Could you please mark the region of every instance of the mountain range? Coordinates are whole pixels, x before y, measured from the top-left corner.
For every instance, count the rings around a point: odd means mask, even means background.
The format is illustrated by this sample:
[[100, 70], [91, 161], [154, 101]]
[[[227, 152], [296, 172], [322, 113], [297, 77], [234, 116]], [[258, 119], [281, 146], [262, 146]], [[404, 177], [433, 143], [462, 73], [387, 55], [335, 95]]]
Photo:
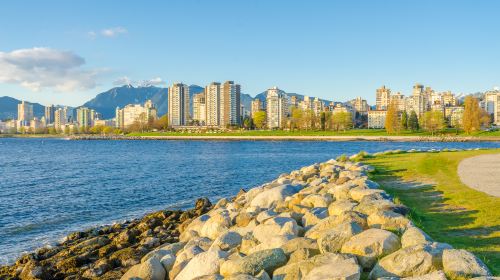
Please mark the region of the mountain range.
[[[114, 117], [116, 108], [118, 107], [122, 108], [128, 104], [141, 104], [150, 98], [157, 107], [160, 116], [168, 112], [168, 88], [157, 87], [153, 86], [141, 86], [123, 85], [125, 86], [115, 87], [107, 91], [100, 93], [90, 100], [81, 105], [93, 109], [102, 114], [103, 119], [109, 119]], [[0, 98], [0, 119], [9, 119], [17, 117], [17, 105], [22, 101], [9, 97], [5, 96]], [[254, 99], [250, 94], [241, 93], [240, 101], [247, 111], [251, 109], [251, 101], [258, 98], [264, 101], [266, 97], [266, 92], [258, 93]], [[38, 103], [32, 103], [35, 117], [42, 117], [44, 114], [44, 106]], [[197, 85], [190, 85], [190, 97], [201, 92], [205, 89]], [[303, 100], [303, 95], [295, 93], [286, 93], [291, 96], [297, 96], [298, 100]], [[328, 103], [331, 101], [325, 100], [321, 100]]]

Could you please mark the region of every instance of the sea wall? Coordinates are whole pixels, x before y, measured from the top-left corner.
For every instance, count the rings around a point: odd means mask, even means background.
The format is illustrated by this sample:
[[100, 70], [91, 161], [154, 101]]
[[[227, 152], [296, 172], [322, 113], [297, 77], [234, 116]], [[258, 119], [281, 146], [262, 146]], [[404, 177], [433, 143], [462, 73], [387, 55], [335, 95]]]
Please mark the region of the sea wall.
[[[177, 280], [198, 279], [306, 279], [465, 279], [490, 275], [488, 268], [469, 251], [453, 249], [451, 245], [434, 241], [424, 232], [413, 224], [407, 216], [409, 209], [403, 205], [395, 203], [389, 195], [366, 176], [374, 169], [364, 164], [347, 160], [330, 160], [323, 163], [311, 165], [281, 176], [273, 181], [247, 191], [240, 191], [234, 199], [222, 199], [207, 213], [184, 223], [180, 228], [179, 242], [161, 246], [144, 256], [139, 264], [132, 266], [121, 279], [173, 279]], [[355, 155], [349, 158], [354, 159], [365, 155]], [[389, 151], [388, 153], [397, 153], [402, 151]]]

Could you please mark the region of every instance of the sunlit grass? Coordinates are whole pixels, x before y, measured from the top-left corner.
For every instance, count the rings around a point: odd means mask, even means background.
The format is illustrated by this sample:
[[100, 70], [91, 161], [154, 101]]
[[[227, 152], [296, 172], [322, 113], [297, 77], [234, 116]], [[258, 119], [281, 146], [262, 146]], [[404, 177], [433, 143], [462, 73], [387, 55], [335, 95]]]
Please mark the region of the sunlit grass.
[[376, 168], [376, 172], [372, 175], [373, 179], [381, 183], [382, 187], [399, 201], [412, 209], [410, 217], [414, 222], [432, 236], [436, 241], [449, 243], [456, 248], [462, 248], [472, 251], [484, 261], [496, 275], [500, 274], [500, 199], [472, 189], [461, 183], [457, 173], [457, 168], [460, 161], [465, 158], [477, 155], [491, 153], [500, 153], [500, 150], [484, 150], [479, 151], [403, 154], [382, 156], [363, 160]]

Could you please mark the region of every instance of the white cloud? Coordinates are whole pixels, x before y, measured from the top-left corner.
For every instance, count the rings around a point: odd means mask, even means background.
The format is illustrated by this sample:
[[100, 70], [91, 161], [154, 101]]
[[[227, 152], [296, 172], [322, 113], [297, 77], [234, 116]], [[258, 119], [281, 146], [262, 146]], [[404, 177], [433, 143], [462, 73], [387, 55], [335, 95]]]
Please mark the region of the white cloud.
[[128, 30], [122, 27], [112, 27], [114, 28], [110, 28], [101, 30], [100, 34], [103, 36], [108, 37], [116, 37], [116, 36], [128, 33]]
[[126, 85], [130, 85], [142, 87], [155, 86], [164, 86], [166, 82], [162, 79], [158, 77], [152, 79], [139, 81], [134, 81], [129, 78], [130, 77], [125, 76], [119, 78], [113, 82], [113, 85], [118, 86]]
[[125, 76], [123, 77], [121, 77], [114, 81], [113, 84], [113, 85], [117, 86], [128, 85], [134, 84], [133, 83], [130, 79], [129, 77]]
[[63, 51], [47, 48], [40, 48], [37, 47], [29, 49], [21, 49], [8, 52], [0, 52], [0, 83], [18, 84], [33, 91], [39, 91], [45, 88], [51, 88], [61, 92], [90, 89], [96, 87], [96, 78], [99, 73], [97, 70], [88, 70], [81, 68], [85, 63], [85, 59], [69, 51]]

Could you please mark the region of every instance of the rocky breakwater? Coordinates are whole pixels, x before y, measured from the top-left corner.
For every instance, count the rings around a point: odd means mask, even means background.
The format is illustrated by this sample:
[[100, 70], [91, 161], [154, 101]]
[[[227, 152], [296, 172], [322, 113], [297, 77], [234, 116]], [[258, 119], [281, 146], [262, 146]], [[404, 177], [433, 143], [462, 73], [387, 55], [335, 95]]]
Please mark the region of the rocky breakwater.
[[[22, 256], [13, 265], [0, 267], [0, 279], [120, 279], [127, 270], [137, 264], [141, 263], [141, 259], [151, 251], [171, 243], [178, 244], [180, 233], [178, 229], [184, 223], [188, 223], [194, 218], [206, 213], [212, 206], [209, 200], [205, 198], [196, 200], [195, 208], [187, 211], [175, 210], [163, 210], [146, 215], [142, 218], [122, 223], [95, 228], [85, 231], [73, 233], [66, 237], [64, 241], [53, 247], [42, 248], [33, 253]], [[157, 277], [153, 279], [161, 279]]]
[[331, 160], [324, 163], [312, 165], [279, 177], [275, 180], [246, 192], [242, 190], [233, 200], [222, 199], [207, 213], [180, 227], [179, 242], [159, 247], [146, 255], [124, 275], [122, 279], [184, 280], [197, 279], [231, 279], [235, 280], [268, 279], [423, 279], [469, 279], [491, 275], [488, 268], [474, 255], [464, 250], [455, 250], [448, 244], [434, 241], [406, 217], [408, 210], [405, 206], [394, 203], [389, 195], [379, 188], [378, 184], [368, 179], [367, 174], [372, 171], [372, 167], [359, 163]]

